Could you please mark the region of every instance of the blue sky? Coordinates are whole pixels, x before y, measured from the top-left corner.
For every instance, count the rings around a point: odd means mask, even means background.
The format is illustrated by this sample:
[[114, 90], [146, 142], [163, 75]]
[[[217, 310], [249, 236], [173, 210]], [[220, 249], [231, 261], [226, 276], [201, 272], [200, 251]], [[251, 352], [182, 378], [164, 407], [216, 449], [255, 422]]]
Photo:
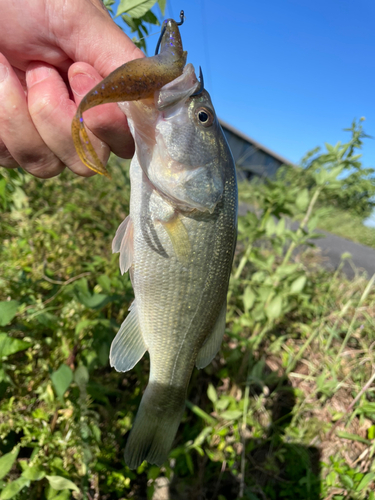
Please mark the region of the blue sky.
[[[364, 128], [367, 134], [375, 136], [375, 0], [313, 0], [270, 0], [266, 1], [234, 0], [167, 0], [166, 16], [178, 19], [180, 10], [184, 8], [186, 19], [181, 29], [184, 47], [188, 52], [188, 62], [192, 62], [196, 68], [201, 64], [205, 79], [205, 85], [210, 94], [219, 117], [296, 164], [308, 150], [326, 142], [335, 143], [339, 140], [345, 141], [349, 135], [341, 130], [349, 126], [354, 118], [366, 117]], [[375, 140], [367, 139], [363, 149], [364, 166], [375, 166]], [[157, 35], [147, 39], [149, 54], [152, 55], [157, 41]]]

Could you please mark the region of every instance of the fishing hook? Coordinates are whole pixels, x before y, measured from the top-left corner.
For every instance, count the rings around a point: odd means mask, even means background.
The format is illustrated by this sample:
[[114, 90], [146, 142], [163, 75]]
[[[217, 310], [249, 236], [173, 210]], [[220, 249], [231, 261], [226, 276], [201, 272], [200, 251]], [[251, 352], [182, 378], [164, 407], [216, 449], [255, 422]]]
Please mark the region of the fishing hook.
[[[165, 23], [164, 21], [164, 26], [162, 30], [156, 47], [155, 54], [156, 55], [158, 54], [161, 42], [166, 29]], [[181, 26], [184, 22], [185, 17], [184, 16], [184, 12], [182, 9], [180, 12], [180, 22], [176, 22], [177, 26]]]
[[198, 90], [193, 94], [190, 97], [196, 96], [202, 93], [204, 89], [204, 80], [202, 70], [200, 66], [199, 68], [199, 79], [200, 85]]

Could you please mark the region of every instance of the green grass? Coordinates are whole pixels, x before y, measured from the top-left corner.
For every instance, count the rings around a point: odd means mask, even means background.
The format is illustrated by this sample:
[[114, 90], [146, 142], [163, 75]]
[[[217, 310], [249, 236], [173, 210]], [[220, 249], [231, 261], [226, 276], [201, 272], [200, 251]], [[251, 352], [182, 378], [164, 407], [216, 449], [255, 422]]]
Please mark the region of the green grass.
[[[367, 227], [363, 224], [363, 220], [357, 215], [333, 206], [323, 206], [320, 204], [316, 212], [317, 218], [317, 229], [322, 229], [347, 239], [370, 247], [375, 249], [375, 228]], [[259, 207], [255, 194], [259, 190], [257, 186], [251, 183], [242, 183], [239, 187], [239, 195], [241, 200], [255, 207]], [[302, 218], [302, 214], [300, 214], [300, 219]], [[296, 217], [298, 221], [298, 213]]]
[[[372, 284], [359, 277], [350, 282], [339, 273], [324, 272], [317, 264], [313, 249], [293, 257], [306, 235], [295, 231], [287, 260], [283, 251], [292, 234], [281, 223], [275, 226], [275, 210], [282, 209], [278, 187], [257, 195], [261, 212], [257, 215], [250, 213], [239, 220], [239, 240], [230, 284], [226, 332], [220, 353], [206, 369], [194, 371], [188, 394], [188, 404], [169, 459], [162, 469], [145, 463], [133, 472], [122, 463], [126, 437], [148, 379], [148, 357], [126, 374], [117, 373], [108, 365], [108, 351], [113, 336], [126, 315], [133, 297], [129, 277], [119, 275], [118, 256], [112, 256], [109, 248], [118, 224], [127, 215], [129, 194], [127, 170], [118, 166], [113, 169], [113, 183], [99, 176], [81, 180], [68, 173], [48, 181], [7, 177], [0, 235], [0, 407], [0, 497], [18, 500], [102, 500], [151, 499], [164, 477], [171, 500], [231, 500], [239, 498], [254, 500], [302, 499], [307, 500], [375, 500], [375, 395], [374, 390], [375, 292]], [[313, 197], [297, 202], [296, 192], [290, 192], [283, 206], [298, 211], [301, 218], [313, 207]]]
[[358, 243], [371, 247], [375, 249], [375, 228], [367, 227], [363, 224], [363, 220], [359, 217], [349, 212], [333, 207], [322, 207], [319, 219], [318, 226], [320, 228]]

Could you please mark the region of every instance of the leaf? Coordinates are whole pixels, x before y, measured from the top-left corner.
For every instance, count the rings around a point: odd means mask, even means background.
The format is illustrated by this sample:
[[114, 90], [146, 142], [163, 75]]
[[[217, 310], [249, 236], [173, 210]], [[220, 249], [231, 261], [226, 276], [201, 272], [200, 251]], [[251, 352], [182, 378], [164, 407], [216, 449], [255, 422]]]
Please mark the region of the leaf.
[[47, 422], [48, 422], [50, 418], [47, 412], [45, 411], [41, 408], [37, 408], [32, 412], [32, 416], [36, 419], [43, 420]]
[[56, 371], [52, 373], [51, 378], [54, 387], [57, 395], [61, 399], [62, 399], [66, 391], [70, 385], [73, 380], [73, 373], [71, 369], [67, 365], [63, 364]]
[[341, 259], [343, 260], [350, 259], [352, 258], [352, 254], [349, 252], [345, 252], [341, 254]]
[[291, 274], [295, 272], [298, 268], [298, 264], [285, 264], [287, 265], [282, 265], [278, 266], [276, 270], [276, 274], [281, 276], [281, 277], [290, 275]]
[[132, 33], [137, 31], [138, 27], [140, 21], [133, 19], [125, 14], [124, 14], [121, 16], [123, 20], [131, 29]]
[[33, 467], [28, 467], [23, 471], [22, 476], [23, 477], [31, 481], [38, 481], [42, 479], [46, 476], [46, 473], [37, 466], [31, 466]]
[[74, 375], [74, 379], [75, 383], [79, 386], [80, 389], [85, 387], [87, 384], [89, 380], [89, 373], [87, 369], [84, 365], [81, 365], [75, 370]]
[[47, 478], [51, 487], [56, 490], [63, 490], [67, 489], [72, 490], [78, 492], [80, 492], [79, 488], [76, 485], [76, 484], [69, 480], [61, 476], [56, 476], [46, 475]]
[[4, 301], [0, 302], [0, 326], [4, 326], [8, 324], [9, 324], [16, 314], [18, 309], [19, 305], [18, 301], [14, 300], [10, 300], [12, 301]]
[[8, 473], [11, 469], [17, 457], [19, 452], [19, 448], [17, 447], [10, 452], [4, 455], [0, 458], [0, 479], [3, 479]]
[[277, 236], [281, 236], [285, 231], [285, 218], [281, 218], [278, 223], [276, 227], [276, 234]]
[[[52, 500], [70, 500], [71, 498], [71, 494], [69, 490], [65, 489], [66, 490], [62, 490], [56, 496], [52, 496], [54, 497], [50, 499]], [[52, 489], [51, 489], [51, 491], [57, 491]]]
[[27, 479], [21, 476], [16, 480], [12, 482], [7, 484], [5, 488], [2, 491], [0, 495], [0, 499], [3, 500], [7, 500], [12, 498], [20, 492], [24, 487], [24, 486], [29, 485], [30, 481]]
[[357, 487], [357, 491], [360, 491], [366, 487], [370, 483], [374, 480], [375, 476], [375, 473], [371, 472], [372, 473], [365, 474], [365, 475], [362, 479]]
[[36, 318], [38, 322], [44, 326], [53, 330], [55, 330], [57, 325], [59, 321], [58, 317], [50, 313], [46, 312], [40, 314], [38, 314]]
[[5, 382], [10, 380], [8, 376], [3, 368], [0, 368], [0, 382]]
[[220, 415], [221, 417], [227, 420], [235, 420], [239, 418], [242, 414], [242, 412], [238, 410], [227, 410]]
[[156, 0], [146, 0], [145, 2], [132, 9], [127, 11], [127, 14], [133, 18], [137, 19], [143, 16], [151, 9], [156, 2]]
[[143, 3], [146, 0], [120, 0], [116, 14], [116, 17], [122, 14], [126, 13], [131, 9]]
[[315, 172], [313, 175], [314, 178], [317, 185], [324, 185], [327, 179], [327, 175], [328, 175], [326, 170], [321, 170], [323, 171]]
[[97, 325], [98, 324], [98, 320], [84, 319], [77, 323], [75, 330], [75, 332], [77, 335], [84, 329], [88, 327], [92, 327]]
[[204, 428], [195, 439], [192, 445], [192, 447], [194, 447], [201, 446], [204, 442], [205, 440], [212, 431], [212, 427], [210, 426], [208, 426]]
[[216, 391], [213, 385], [211, 384], [209, 384], [207, 391], [208, 398], [212, 401], [211, 402], [215, 404], [218, 399]]
[[335, 180], [338, 175], [342, 172], [343, 168], [343, 166], [339, 166], [330, 170], [328, 174], [327, 175], [327, 181], [329, 181], [331, 182]]
[[373, 439], [375, 438], [375, 425], [373, 425], [369, 427], [368, 431], [367, 435], [368, 433], [368, 439], [372, 440]]
[[99, 427], [94, 424], [91, 425], [91, 430], [94, 437], [99, 444], [100, 444], [101, 440], [101, 432], [99, 428]]
[[103, 274], [102, 275], [98, 277], [97, 281], [98, 283], [106, 293], [110, 293], [111, 289], [111, 281], [109, 277], [107, 275]]
[[163, 16], [165, 15], [166, 0], [157, 0], [158, 2], [159, 7]]
[[25, 193], [21, 188], [17, 186], [14, 190], [13, 195], [13, 202], [16, 209], [19, 210], [28, 205], [28, 199]]
[[265, 309], [266, 314], [269, 320], [273, 320], [279, 317], [281, 313], [282, 309], [282, 297], [279, 295], [272, 299], [271, 301]]
[[345, 431], [337, 431], [337, 436], [341, 437], [342, 438], [350, 440], [355, 441], [361, 442], [365, 444], [370, 445], [371, 443], [372, 442], [367, 439], [361, 437], [361, 436], [349, 433]]
[[22, 340], [17, 339], [9, 337], [6, 333], [0, 333], [0, 359], [4, 357], [9, 356], [20, 351], [27, 349], [30, 345], [29, 343]]
[[347, 475], [341, 475], [340, 478], [342, 483], [345, 487], [346, 489], [350, 490], [353, 488], [354, 484], [352, 479]]
[[243, 296], [243, 300], [245, 312], [248, 312], [252, 307], [255, 301], [256, 297], [255, 293], [254, 292], [250, 286], [249, 286], [245, 288]]
[[306, 276], [301, 276], [292, 282], [290, 292], [294, 294], [295, 293], [300, 293], [303, 289], [306, 283]]
[[301, 211], [305, 211], [309, 203], [309, 192], [307, 188], [305, 188], [299, 193], [296, 199], [296, 204], [297, 208]]
[[147, 11], [151, 9], [156, 2], [156, 0], [120, 0], [120, 2], [116, 14], [118, 16], [125, 13], [129, 15], [130, 17], [134, 18], [138, 18], [143, 16]]
[[220, 410], [225, 410], [229, 405], [230, 404], [230, 400], [228, 399], [222, 399], [218, 400], [215, 406], [216, 406], [217, 410], [222, 411]]
[[276, 224], [274, 219], [275, 218], [271, 217], [267, 220], [265, 227], [267, 236], [272, 236], [275, 232], [276, 228]]
[[0, 180], [0, 196], [4, 199], [6, 199], [5, 192], [6, 187], [7, 183], [7, 180], [4, 178]]
[[143, 17], [142, 15], [142, 21], [145, 22], [159, 26], [160, 24], [159, 20], [158, 19], [153, 13], [153, 12], [149, 10]]
[[91, 295], [90, 293], [83, 293], [79, 291], [78, 290], [77, 296], [78, 300], [84, 305], [88, 308], [93, 309], [98, 309], [103, 307], [111, 301], [111, 299], [108, 295], [104, 294], [95, 294]]

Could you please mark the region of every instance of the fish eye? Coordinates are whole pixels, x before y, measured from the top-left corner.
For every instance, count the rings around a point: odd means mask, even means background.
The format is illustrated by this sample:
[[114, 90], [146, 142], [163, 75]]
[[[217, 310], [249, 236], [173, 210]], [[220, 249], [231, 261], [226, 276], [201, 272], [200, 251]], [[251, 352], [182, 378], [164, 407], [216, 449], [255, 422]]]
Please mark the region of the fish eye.
[[205, 127], [209, 127], [213, 123], [214, 119], [214, 115], [213, 114], [208, 108], [201, 107], [196, 110], [196, 115], [201, 125]]

